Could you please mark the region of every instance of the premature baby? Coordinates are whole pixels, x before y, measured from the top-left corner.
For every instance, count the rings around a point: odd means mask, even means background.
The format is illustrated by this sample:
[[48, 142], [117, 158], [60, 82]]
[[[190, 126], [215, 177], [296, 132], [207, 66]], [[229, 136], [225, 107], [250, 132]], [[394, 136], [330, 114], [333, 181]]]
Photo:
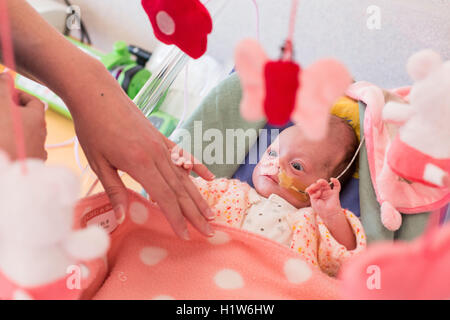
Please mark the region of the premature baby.
[[[222, 178], [211, 181], [195, 178], [194, 182], [214, 212], [216, 222], [249, 231], [260, 235], [287, 246], [299, 253], [305, 261], [330, 275], [336, 275], [342, 262], [365, 247], [366, 241], [360, 220], [347, 210], [341, 208], [339, 197], [341, 182], [335, 178], [348, 167], [358, 145], [358, 140], [353, 130], [346, 121], [335, 116], [331, 116], [327, 138], [321, 141], [309, 141], [299, 127], [293, 126], [283, 131], [265, 153], [253, 172], [254, 189], [244, 182]], [[190, 171], [191, 167], [179, 153], [174, 151], [172, 157], [177, 164]], [[342, 183], [351, 176], [351, 170], [341, 178]]]

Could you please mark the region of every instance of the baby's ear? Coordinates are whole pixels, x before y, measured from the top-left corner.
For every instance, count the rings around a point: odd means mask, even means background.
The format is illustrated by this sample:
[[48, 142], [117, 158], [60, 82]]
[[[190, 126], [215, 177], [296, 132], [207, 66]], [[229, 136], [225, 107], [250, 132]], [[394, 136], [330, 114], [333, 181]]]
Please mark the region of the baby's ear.
[[428, 75], [441, 66], [443, 62], [441, 56], [436, 52], [430, 49], [426, 49], [428, 50], [423, 50], [411, 56], [408, 61], [407, 65], [407, 69], [408, 73], [414, 81], [419, 81], [425, 79]]

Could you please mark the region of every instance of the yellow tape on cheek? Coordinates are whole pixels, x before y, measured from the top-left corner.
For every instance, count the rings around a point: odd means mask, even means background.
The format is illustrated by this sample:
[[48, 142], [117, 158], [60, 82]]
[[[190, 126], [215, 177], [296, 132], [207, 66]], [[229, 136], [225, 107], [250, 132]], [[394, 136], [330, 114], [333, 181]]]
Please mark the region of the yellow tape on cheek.
[[301, 182], [294, 178], [287, 175], [285, 171], [280, 171], [279, 176], [278, 174], [279, 181], [279, 185], [283, 188], [287, 189], [292, 195], [303, 202], [308, 202], [309, 198], [308, 194], [304, 191], [307, 187], [307, 186], [301, 183]]

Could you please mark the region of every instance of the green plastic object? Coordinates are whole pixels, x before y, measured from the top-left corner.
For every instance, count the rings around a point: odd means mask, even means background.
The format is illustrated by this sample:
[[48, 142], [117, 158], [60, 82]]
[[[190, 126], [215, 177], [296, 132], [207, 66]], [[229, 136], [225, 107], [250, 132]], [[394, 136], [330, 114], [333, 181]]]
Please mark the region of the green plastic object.
[[131, 55], [128, 50], [128, 45], [122, 41], [118, 41], [114, 44], [114, 48], [112, 52], [108, 54], [106, 54], [101, 57], [101, 61], [105, 66], [108, 70], [112, 70], [114, 68], [118, 66], [124, 66], [136, 63], [131, 59]]
[[[119, 41], [114, 44], [114, 48], [112, 52], [106, 54], [94, 48], [69, 37], [67, 39], [85, 53], [101, 61], [110, 72], [114, 72], [118, 73], [117, 80], [122, 87], [125, 81], [128, 81], [126, 93], [133, 100], [151, 76], [151, 72], [144, 68], [140, 68], [128, 49], [128, 45], [124, 41]], [[42, 101], [48, 104], [51, 109], [68, 118], [72, 119], [70, 112], [63, 101], [54, 93], [44, 86], [21, 75], [17, 75], [16, 80], [16, 87], [19, 89], [37, 97]], [[158, 110], [164, 101], [167, 94], [167, 91], [160, 100], [152, 113], [148, 118], [164, 135], [169, 136], [178, 123], [177, 119], [162, 111]], [[131, 73], [127, 80], [125, 75]]]
[[153, 125], [154, 126], [162, 133], [166, 136], [168, 137], [173, 132], [177, 125], [179, 120], [168, 114], [162, 111], [158, 110], [159, 111], [154, 111], [148, 118]]
[[71, 115], [68, 109], [63, 101], [54, 93], [46, 87], [19, 74], [16, 75], [15, 81], [15, 85], [18, 89], [36, 97], [43, 102], [47, 103], [50, 108], [62, 115], [70, 119], [71, 119]]
[[101, 52], [102, 51], [96, 49], [89, 45], [85, 44], [70, 37], [66, 37], [66, 39], [70, 42], [89, 55], [99, 60], [101, 60], [105, 53]]
[[[65, 37], [74, 45], [87, 54], [102, 62], [107, 69], [111, 71], [116, 68], [120, 68], [123, 70], [117, 80], [122, 85], [125, 78], [125, 72], [137, 66], [137, 63], [132, 59], [132, 55], [129, 53], [127, 44], [123, 41], [119, 41], [115, 43], [113, 51], [106, 54], [90, 46], [69, 37]], [[21, 90], [37, 97], [48, 104], [50, 108], [71, 120], [71, 114], [63, 101], [55, 94], [44, 86], [41, 85], [21, 75], [17, 75], [16, 80], [16, 87]], [[132, 100], [151, 76], [151, 72], [145, 68], [135, 73], [131, 79], [127, 90], [127, 94]], [[163, 102], [161, 101], [158, 106]]]
[[[112, 71], [117, 68], [121, 71], [115, 71], [121, 74], [116, 78], [122, 87], [126, 80], [130, 82], [126, 85], [126, 92], [131, 99], [135, 97], [151, 76], [151, 72], [143, 67], [139, 68], [137, 62], [132, 57], [132, 55], [129, 51], [127, 43], [123, 41], [118, 41], [114, 44], [114, 48], [112, 52], [102, 56], [100, 60], [108, 70]], [[126, 76], [129, 71], [133, 74], [129, 81]], [[132, 71], [136, 69], [139, 71]]]
[[[151, 76], [151, 72], [146, 69], [141, 69], [135, 73], [131, 79], [127, 89], [127, 95], [132, 99], [134, 99], [141, 89], [145, 84]], [[117, 80], [122, 86], [125, 80], [125, 74], [130, 71], [130, 72], [137, 66], [134, 64], [130, 64], [124, 67], [123, 67], [120, 75]]]

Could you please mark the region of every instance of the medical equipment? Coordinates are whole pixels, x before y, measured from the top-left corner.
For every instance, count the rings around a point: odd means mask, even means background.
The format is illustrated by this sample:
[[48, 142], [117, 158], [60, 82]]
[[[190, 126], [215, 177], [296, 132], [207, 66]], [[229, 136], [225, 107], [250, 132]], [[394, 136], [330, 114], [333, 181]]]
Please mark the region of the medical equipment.
[[139, 107], [146, 117], [149, 117], [151, 113], [159, 107], [161, 99], [163, 99], [170, 86], [186, 64], [189, 58], [188, 56], [178, 49], [174, 47], [160, 66], [151, 76], [141, 89], [134, 99], [135, 104]]
[[57, 2], [53, 0], [26, 0], [46, 21], [62, 33], [66, 26], [66, 20], [68, 12], [68, 8], [66, 5]]
[[[110, 53], [105, 54], [94, 48], [69, 37], [66, 38], [81, 50], [87, 54], [101, 61], [105, 66], [118, 81], [126, 93], [133, 98], [144, 84], [151, 76], [151, 72], [145, 69], [145, 65], [152, 54], [134, 46], [127, 46], [127, 44], [121, 41], [115, 43], [114, 50]], [[16, 82], [16, 86], [22, 90], [36, 96], [44, 102], [48, 103], [51, 108], [65, 116], [71, 118], [69, 110], [61, 99], [48, 89], [42, 85], [20, 75], [17, 75]], [[132, 59], [132, 55], [136, 55], [136, 60]]]
[[[119, 83], [128, 96], [133, 99], [144, 85], [150, 78], [152, 73], [145, 67], [151, 57], [151, 53], [136, 46], [128, 45], [124, 41], [119, 41], [114, 44], [114, 48], [112, 52], [106, 54], [90, 46], [80, 42], [67, 36], [67, 39], [77, 46], [80, 50], [101, 61]], [[17, 73], [16, 80], [16, 87], [21, 90], [37, 97], [55, 111], [70, 119], [71, 117], [69, 110], [63, 101], [54, 93], [46, 87]], [[164, 101], [167, 89], [159, 96], [158, 100], [150, 112], [145, 113], [149, 119], [163, 134], [168, 135], [172, 132], [175, 127], [178, 120], [174, 117], [162, 111], [155, 113]]]

